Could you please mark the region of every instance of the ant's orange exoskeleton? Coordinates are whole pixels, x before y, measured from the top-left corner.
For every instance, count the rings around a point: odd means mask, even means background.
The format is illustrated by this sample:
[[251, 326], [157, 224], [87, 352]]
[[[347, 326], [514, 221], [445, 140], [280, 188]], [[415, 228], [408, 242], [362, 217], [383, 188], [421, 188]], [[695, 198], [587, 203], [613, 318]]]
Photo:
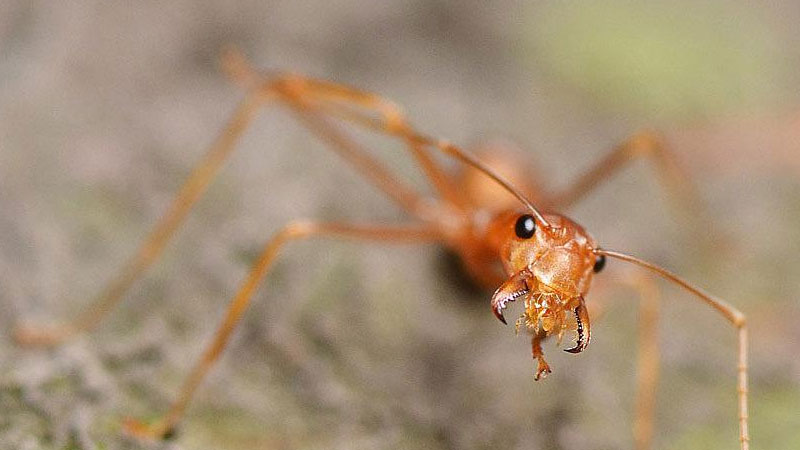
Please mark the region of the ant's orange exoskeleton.
[[[609, 258], [630, 262], [681, 287], [722, 314], [738, 331], [738, 397], [739, 439], [743, 450], [749, 447], [747, 404], [747, 332], [742, 312], [665, 269], [624, 253], [602, 248], [595, 239], [573, 220], [552, 211], [567, 208], [634, 157], [652, 157], [676, 189], [684, 189], [683, 177], [659, 138], [651, 133], [641, 133], [623, 143], [563, 193], [545, 194], [517, 176], [507, 180], [487, 163], [449, 143], [417, 132], [393, 103], [378, 96], [338, 84], [294, 75], [263, 75], [252, 69], [239, 53], [228, 52], [223, 62], [229, 75], [248, 92], [220, 136], [180, 190], [170, 208], [133, 257], [92, 306], [65, 324], [46, 327], [23, 325], [14, 330], [17, 341], [25, 345], [55, 345], [95, 327], [116, 304], [134, 281], [155, 261], [231, 152], [259, 109], [269, 103], [279, 103], [409, 214], [415, 222], [402, 225], [374, 225], [293, 221], [282, 228], [270, 239], [232, 300], [214, 338], [185, 381], [176, 401], [160, 420], [149, 425], [133, 420], [126, 422], [127, 431], [142, 438], [161, 438], [173, 432], [195, 391], [224, 348], [253, 295], [283, 246], [290, 241], [322, 236], [384, 242], [438, 242], [458, 254], [467, 272], [480, 284], [496, 290], [490, 301], [495, 316], [505, 324], [504, 310], [509, 302], [522, 301], [525, 310], [516, 325], [532, 334], [532, 355], [537, 361], [536, 380], [551, 372], [540, 347], [543, 339], [555, 335], [559, 340], [567, 328], [576, 330], [576, 344], [564, 351], [578, 354], [586, 349], [591, 340], [591, 322], [585, 300], [595, 273], [601, 270]], [[438, 194], [436, 198], [425, 197], [405, 185], [338, 126], [343, 122], [402, 140]], [[634, 432], [637, 448], [648, 448], [652, 434], [652, 386], [656, 378], [657, 361], [644, 357], [640, 363], [640, 398]], [[456, 177], [444, 171], [430, 152], [440, 152], [458, 160], [469, 168]]]

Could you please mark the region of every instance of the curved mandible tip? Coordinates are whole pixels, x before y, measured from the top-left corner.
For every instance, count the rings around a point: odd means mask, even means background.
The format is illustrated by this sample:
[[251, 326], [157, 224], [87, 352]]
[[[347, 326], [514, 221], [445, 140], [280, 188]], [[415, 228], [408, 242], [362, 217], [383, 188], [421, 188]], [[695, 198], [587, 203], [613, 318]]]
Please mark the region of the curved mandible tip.
[[563, 350], [566, 352], [576, 354], [583, 352], [588, 346], [591, 340], [591, 326], [587, 308], [583, 297], [581, 295], [579, 304], [573, 311], [576, 319], [577, 327], [577, 333], [578, 335], [576, 344], [574, 347]]

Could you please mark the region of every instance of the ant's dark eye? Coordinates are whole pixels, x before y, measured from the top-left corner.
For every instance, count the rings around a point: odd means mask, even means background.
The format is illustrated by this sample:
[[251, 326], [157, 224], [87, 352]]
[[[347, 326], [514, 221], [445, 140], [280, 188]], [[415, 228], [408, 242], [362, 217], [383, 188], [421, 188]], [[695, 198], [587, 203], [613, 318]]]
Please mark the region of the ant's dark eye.
[[530, 215], [521, 215], [517, 220], [515, 226], [515, 233], [517, 237], [523, 239], [527, 239], [532, 238], [536, 230], [536, 224], [534, 218]]
[[604, 267], [606, 262], [606, 258], [605, 255], [600, 255], [596, 258], [593, 270], [596, 273], [600, 272]]

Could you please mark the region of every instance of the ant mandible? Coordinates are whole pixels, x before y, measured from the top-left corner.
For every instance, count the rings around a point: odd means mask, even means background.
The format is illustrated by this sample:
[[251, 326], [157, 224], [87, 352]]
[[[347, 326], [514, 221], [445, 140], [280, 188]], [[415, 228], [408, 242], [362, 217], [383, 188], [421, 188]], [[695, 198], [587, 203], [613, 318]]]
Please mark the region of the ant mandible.
[[[627, 162], [639, 156], [652, 157], [676, 187], [680, 187], [680, 173], [658, 135], [641, 132], [620, 145], [566, 191], [551, 196], [530, 188], [524, 179], [509, 181], [487, 164], [450, 143], [421, 134], [412, 127], [395, 104], [379, 96], [342, 85], [301, 76], [262, 74], [253, 69], [239, 52], [228, 51], [222, 61], [228, 75], [248, 92], [222, 133], [182, 187], [170, 207], [134, 255], [92, 305], [67, 323], [49, 326], [20, 325], [15, 330], [16, 341], [26, 346], [50, 346], [60, 344], [74, 335], [93, 329], [119, 301], [131, 285], [157, 258], [231, 152], [258, 110], [269, 102], [285, 105], [300, 121], [417, 221], [403, 225], [362, 225], [293, 220], [270, 239], [231, 302], [213, 340], [185, 380], [178, 397], [160, 420], [148, 425], [135, 420], [126, 421], [126, 430], [137, 437], [155, 439], [172, 434], [198, 386], [223, 350], [254, 293], [283, 246], [290, 241], [319, 237], [347, 238], [383, 242], [439, 242], [459, 255], [467, 272], [481, 285], [496, 288], [490, 304], [496, 317], [506, 324], [503, 312], [508, 303], [522, 298], [525, 310], [516, 325], [532, 334], [532, 355], [537, 361], [536, 380], [550, 372], [541, 347], [542, 340], [554, 334], [559, 340], [574, 318], [577, 344], [565, 351], [578, 354], [586, 349], [591, 339], [591, 323], [585, 300], [594, 274], [603, 268], [608, 257], [635, 264], [688, 291], [723, 315], [738, 331], [738, 399], [739, 439], [742, 450], [749, 448], [747, 401], [747, 332], [744, 315], [734, 307], [663, 268], [627, 254], [602, 248], [581, 226], [565, 216], [550, 211], [567, 208]], [[337, 125], [337, 120], [402, 140], [439, 196], [435, 199], [424, 197], [401, 182]], [[501, 200], [487, 202], [473, 190], [475, 172], [517, 199], [512, 203]], [[649, 448], [652, 432], [652, 407], [638, 410], [635, 437], [637, 448]], [[445, 172], [431, 154], [431, 150], [453, 157], [471, 169], [457, 177]], [[654, 379], [655, 366], [645, 368], [645, 376]], [[652, 398], [652, 389], [639, 395]]]

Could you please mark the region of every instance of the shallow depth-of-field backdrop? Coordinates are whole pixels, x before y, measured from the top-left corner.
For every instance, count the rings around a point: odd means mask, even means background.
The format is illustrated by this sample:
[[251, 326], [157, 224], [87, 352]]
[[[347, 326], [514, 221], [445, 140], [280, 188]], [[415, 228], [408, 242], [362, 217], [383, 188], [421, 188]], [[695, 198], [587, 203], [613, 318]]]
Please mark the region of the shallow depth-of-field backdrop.
[[[544, 186], [565, 186], [624, 137], [644, 128], [661, 129], [697, 184], [706, 218], [693, 217], [669, 201], [651, 165], [637, 161], [569, 212], [607, 247], [625, 250], [668, 267], [739, 306], [750, 317], [752, 437], [754, 449], [800, 448], [800, 89], [800, 5], [789, 0], [756, 6], [746, 1], [604, 2], [426, 1], [61, 1], [0, 1], [0, 449], [110, 449], [139, 447], [121, 435], [120, 422], [126, 416], [153, 418], [163, 412], [214, 329], [228, 301], [266, 238], [291, 218], [399, 222], [402, 213], [280, 110], [265, 110], [164, 256], [97, 331], [54, 350], [20, 350], [8, 336], [16, 319], [55, 320], [85, 307], [152, 226], [243, 94], [219, 72], [218, 57], [225, 45], [237, 45], [260, 67], [293, 71], [343, 82], [387, 95], [402, 105], [421, 130], [470, 147], [500, 138], [516, 144], [529, 156]], [[175, 440], [163, 446], [176, 449], [631, 449], [638, 298], [619, 283], [631, 269], [611, 260], [587, 300], [607, 302], [605, 315], [594, 322], [592, 346], [577, 358], [545, 344], [554, 373], [535, 383], [528, 341], [492, 317], [488, 294], [465, 288], [437, 246], [376, 246], [319, 240], [289, 245], [258, 294], [225, 354], [197, 394]], [[738, 447], [735, 402], [735, 332], [719, 315], [671, 286], [663, 286], [661, 337], [663, 367], [656, 418], [656, 449], [732, 449]], [[371, 148], [401, 174], [423, 186], [407, 156], [390, 141], [364, 136]]]

